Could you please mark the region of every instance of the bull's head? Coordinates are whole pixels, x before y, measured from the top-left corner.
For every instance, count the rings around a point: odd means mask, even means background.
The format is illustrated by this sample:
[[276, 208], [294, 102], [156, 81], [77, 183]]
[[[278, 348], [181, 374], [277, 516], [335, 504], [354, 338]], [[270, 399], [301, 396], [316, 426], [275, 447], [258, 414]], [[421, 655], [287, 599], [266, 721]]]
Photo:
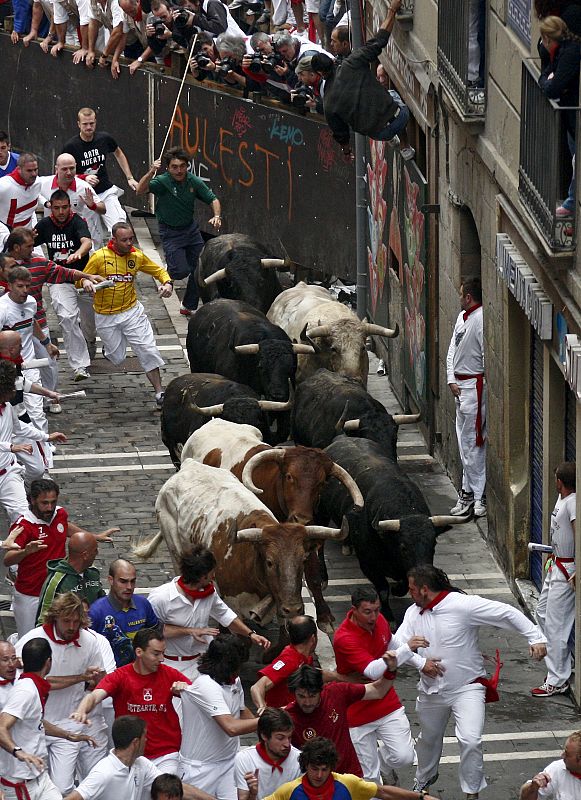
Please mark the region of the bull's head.
[[254, 356], [256, 360], [256, 368], [259, 372], [261, 383], [265, 393], [269, 399], [277, 401], [286, 401], [289, 397], [289, 381], [294, 386], [297, 363], [297, 353], [315, 352], [311, 346], [307, 351], [305, 345], [292, 343], [288, 340], [278, 339], [265, 339], [257, 343], [238, 345], [233, 345], [232, 349], [240, 356]]
[[264, 491], [255, 485], [253, 475], [262, 465], [276, 463], [279, 469], [277, 480], [277, 494], [285, 511], [288, 521], [306, 524], [312, 522], [323, 485], [329, 477], [334, 477], [341, 481], [349, 492], [356, 507], [363, 508], [363, 498], [355, 482], [346, 470], [334, 462], [323, 452], [313, 448], [296, 447], [292, 448], [275, 448], [258, 452], [246, 463], [242, 476], [242, 481], [247, 488], [259, 496]]
[[260, 551], [259, 559], [263, 574], [270, 593], [274, 599], [280, 616], [288, 620], [305, 611], [301, 594], [304, 563], [310, 552], [327, 539], [342, 540], [349, 534], [346, 523], [339, 529], [313, 525], [305, 526], [293, 523], [280, 523], [258, 528], [243, 529], [236, 532], [236, 542], [252, 542]]
[[398, 429], [400, 425], [417, 423], [422, 414], [396, 414], [392, 416], [385, 410], [373, 410], [365, 411], [358, 416], [349, 415], [349, 401], [347, 401], [342, 414], [336, 425], [337, 434], [342, 433], [368, 439], [377, 442], [392, 461], [397, 462], [397, 445]]

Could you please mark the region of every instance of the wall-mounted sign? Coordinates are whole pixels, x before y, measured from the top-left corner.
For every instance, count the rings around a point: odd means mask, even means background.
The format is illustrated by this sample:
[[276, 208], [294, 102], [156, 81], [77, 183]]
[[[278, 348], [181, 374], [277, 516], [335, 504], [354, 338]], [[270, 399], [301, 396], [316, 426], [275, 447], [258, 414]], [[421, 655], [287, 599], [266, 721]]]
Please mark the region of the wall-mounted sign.
[[509, 0], [507, 10], [507, 21], [508, 25], [519, 37], [526, 45], [530, 47], [531, 41], [531, 8], [532, 4], [531, 0]]
[[528, 318], [541, 340], [551, 340], [552, 334], [553, 306], [534, 274], [508, 236], [501, 232], [497, 236], [496, 258], [498, 271]]
[[565, 375], [568, 383], [571, 389], [575, 394], [577, 400], [581, 400], [581, 342], [576, 334], [567, 334], [565, 338], [566, 355], [565, 364]]

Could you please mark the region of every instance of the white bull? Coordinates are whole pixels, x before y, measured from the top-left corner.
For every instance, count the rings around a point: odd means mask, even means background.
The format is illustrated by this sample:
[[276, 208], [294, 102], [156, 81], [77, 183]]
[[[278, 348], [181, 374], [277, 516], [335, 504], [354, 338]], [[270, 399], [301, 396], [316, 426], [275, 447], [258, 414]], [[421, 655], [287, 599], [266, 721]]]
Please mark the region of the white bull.
[[274, 301], [267, 315], [269, 320], [283, 329], [293, 342], [313, 345], [316, 353], [308, 358], [298, 355], [297, 381], [303, 381], [321, 368], [359, 380], [366, 388], [369, 365], [365, 339], [371, 335], [393, 338], [399, 334], [399, 328], [391, 329], [360, 320], [351, 309], [334, 299], [328, 290], [300, 282], [296, 286], [281, 293]]

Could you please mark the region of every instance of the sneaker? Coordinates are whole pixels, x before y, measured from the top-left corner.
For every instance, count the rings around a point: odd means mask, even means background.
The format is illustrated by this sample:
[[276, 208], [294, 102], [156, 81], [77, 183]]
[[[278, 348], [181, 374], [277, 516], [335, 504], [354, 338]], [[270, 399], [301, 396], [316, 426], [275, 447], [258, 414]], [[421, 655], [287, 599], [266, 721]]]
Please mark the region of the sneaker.
[[156, 404], [156, 408], [157, 410], [161, 410], [164, 400], [165, 392], [162, 391], [160, 395], [155, 397]]
[[82, 381], [91, 377], [89, 373], [86, 368], [80, 368], [75, 371], [74, 382], [78, 382]]
[[194, 315], [195, 311], [187, 308], [182, 304], [179, 311], [180, 315], [187, 317], [190, 317]]
[[555, 215], [559, 219], [571, 217], [573, 216], [573, 210], [568, 209], [562, 205], [556, 208]]
[[427, 789], [431, 786], [436, 783], [439, 778], [439, 773], [437, 772], [434, 776], [424, 783], [420, 783], [417, 779], [418, 778], [414, 779], [414, 782], [412, 791], [417, 792], [421, 792]]
[[48, 411], [53, 414], [58, 414], [62, 413], [62, 406], [58, 403], [51, 403], [48, 407]]
[[400, 149], [400, 153], [404, 161], [409, 161], [414, 159], [416, 152], [414, 148], [410, 146], [408, 146]]
[[390, 139], [386, 140], [389, 147], [394, 148], [399, 147], [400, 143], [400, 139], [398, 135], [396, 134]]
[[568, 682], [566, 682], [561, 686], [557, 687], [550, 684], [545, 680], [539, 687], [531, 689], [531, 695], [535, 697], [549, 697], [555, 695], [568, 693], [570, 687]]
[[462, 489], [458, 496], [457, 504], [450, 510], [450, 514], [464, 516], [474, 505], [474, 496], [472, 492], [466, 492]]
[[476, 500], [474, 504], [474, 515], [477, 517], [482, 517], [486, 516], [487, 512], [486, 503], [481, 500]]

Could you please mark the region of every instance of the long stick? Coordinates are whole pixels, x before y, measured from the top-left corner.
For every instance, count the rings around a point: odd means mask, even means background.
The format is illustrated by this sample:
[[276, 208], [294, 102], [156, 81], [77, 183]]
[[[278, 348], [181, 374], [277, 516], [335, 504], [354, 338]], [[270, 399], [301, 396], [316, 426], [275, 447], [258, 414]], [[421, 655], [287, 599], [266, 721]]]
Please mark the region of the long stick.
[[196, 33], [193, 40], [188, 57], [185, 70], [181, 82], [171, 118], [161, 150], [158, 158], [161, 158], [170, 135], [181, 94], [189, 68], [194, 48], [196, 44], [198, 36], [198, 33]]

